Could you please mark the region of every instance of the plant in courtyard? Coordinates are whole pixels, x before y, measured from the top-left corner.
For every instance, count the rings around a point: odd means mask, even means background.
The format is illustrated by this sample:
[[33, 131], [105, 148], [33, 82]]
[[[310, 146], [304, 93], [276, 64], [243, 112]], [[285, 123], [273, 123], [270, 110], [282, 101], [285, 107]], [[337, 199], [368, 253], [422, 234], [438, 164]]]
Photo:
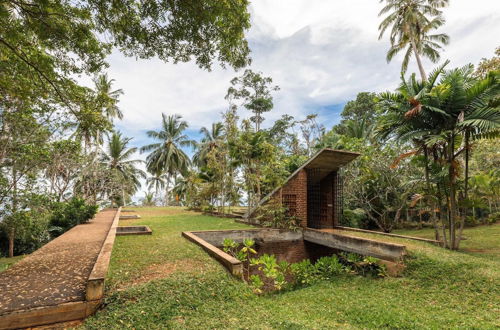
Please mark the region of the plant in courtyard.
[[239, 260], [246, 263], [244, 265], [247, 277], [247, 279], [250, 279], [250, 268], [252, 265], [251, 259], [251, 255], [257, 254], [257, 251], [254, 249], [255, 241], [251, 239], [244, 239], [242, 245], [239, 244], [233, 240], [226, 237], [223, 241], [223, 249], [225, 252], [230, 254]]
[[285, 288], [285, 286], [288, 282], [286, 280], [285, 276], [288, 271], [290, 264], [285, 261], [280, 261], [279, 263], [274, 255], [265, 254], [260, 257], [252, 260], [252, 265], [257, 266], [259, 271], [262, 271], [264, 277], [272, 281], [274, 288], [279, 291]]
[[263, 226], [268, 227], [280, 229], [295, 230], [299, 229], [299, 221], [297, 217], [290, 215], [287, 207], [276, 201], [271, 201], [263, 205], [259, 206], [257, 213], [256, 218]]

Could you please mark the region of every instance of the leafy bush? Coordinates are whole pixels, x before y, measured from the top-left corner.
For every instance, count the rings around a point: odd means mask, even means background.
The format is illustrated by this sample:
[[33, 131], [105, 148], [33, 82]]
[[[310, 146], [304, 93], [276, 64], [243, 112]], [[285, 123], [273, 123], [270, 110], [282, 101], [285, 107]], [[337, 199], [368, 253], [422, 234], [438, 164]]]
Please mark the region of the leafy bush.
[[358, 254], [352, 253], [346, 253], [344, 252], [339, 254], [340, 260], [345, 266], [349, 270], [358, 274], [365, 276], [379, 277], [383, 277], [387, 276], [386, 270], [385, 266], [378, 263], [378, 259], [368, 256], [363, 256]]
[[323, 257], [317, 260], [314, 266], [316, 270], [318, 277], [324, 280], [329, 280], [341, 274], [346, 272], [346, 266], [339, 261], [338, 257], [334, 255], [329, 257]]
[[265, 278], [272, 281], [274, 289], [279, 291], [285, 288], [288, 283], [286, 280], [286, 274], [290, 266], [288, 262], [284, 261], [278, 262], [274, 255], [265, 254], [260, 257], [256, 259], [251, 260], [251, 266], [257, 266], [258, 270], [262, 271]]
[[66, 202], [58, 202], [53, 204], [53, 211], [50, 220], [51, 227], [49, 229], [53, 237], [56, 237], [73, 227], [79, 224], [85, 223], [94, 217], [98, 209], [97, 205], [92, 205], [86, 204], [82, 198], [74, 197]]
[[48, 225], [48, 217], [47, 212], [27, 210], [17, 211], [6, 216], [0, 221], [0, 243], [1, 241], [0, 250], [7, 254], [9, 237], [8, 233], [12, 230], [14, 230], [14, 255], [29, 254], [42, 246], [50, 240], [50, 236], [47, 229]]
[[361, 209], [356, 209], [352, 210], [348, 209], [343, 210], [343, 215], [340, 220], [340, 225], [342, 226], [354, 228], [360, 228], [360, 226], [364, 223], [366, 218], [367, 218], [366, 213]]
[[295, 284], [299, 286], [307, 286], [313, 284], [319, 280], [317, 274], [317, 270], [314, 266], [309, 259], [307, 259], [300, 262], [292, 264], [290, 268], [295, 280]]
[[256, 218], [263, 226], [268, 227], [282, 229], [293, 230], [297, 230], [299, 226], [298, 218], [290, 215], [287, 207], [283, 206], [279, 203], [273, 201], [265, 204], [259, 207]]

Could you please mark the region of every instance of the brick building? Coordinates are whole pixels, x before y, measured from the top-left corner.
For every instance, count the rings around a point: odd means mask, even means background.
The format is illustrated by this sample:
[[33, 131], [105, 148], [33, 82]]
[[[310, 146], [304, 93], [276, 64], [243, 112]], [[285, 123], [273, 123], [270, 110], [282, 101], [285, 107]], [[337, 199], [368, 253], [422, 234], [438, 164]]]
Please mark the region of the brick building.
[[351, 152], [325, 148], [319, 151], [304, 164], [288, 177], [284, 184], [273, 191], [259, 202], [257, 206], [248, 212], [245, 217], [250, 219], [258, 207], [272, 200], [277, 201], [288, 208], [289, 214], [298, 218], [302, 227], [323, 229], [338, 226], [342, 212], [342, 181], [339, 174], [339, 169], [356, 158], [360, 154]]

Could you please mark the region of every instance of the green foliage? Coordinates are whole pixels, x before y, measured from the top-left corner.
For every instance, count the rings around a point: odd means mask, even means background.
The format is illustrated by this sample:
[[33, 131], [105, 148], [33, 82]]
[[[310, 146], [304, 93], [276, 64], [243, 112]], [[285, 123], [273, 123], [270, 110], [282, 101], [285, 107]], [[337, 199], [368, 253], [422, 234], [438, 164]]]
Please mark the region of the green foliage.
[[440, 58], [439, 52], [443, 49], [442, 45], [447, 45], [449, 41], [449, 36], [445, 34], [429, 34], [433, 31], [444, 25], [445, 20], [440, 9], [448, 5], [449, 0], [443, 0], [439, 1], [427, 0], [422, 1], [414, 0], [385, 0], [386, 4], [379, 13], [380, 16], [387, 14], [380, 24], [379, 29], [380, 32], [379, 39], [381, 39], [385, 32], [392, 26], [390, 33], [390, 37], [391, 47], [387, 54], [387, 62], [391, 61], [401, 51], [405, 50], [401, 71], [404, 74], [407, 70], [410, 58], [413, 54], [416, 58], [417, 62], [421, 74], [422, 80], [426, 80], [425, 72], [422, 66], [420, 56], [424, 56], [430, 59], [433, 63], [437, 63]]
[[316, 270], [317, 276], [323, 280], [330, 280], [339, 275], [346, 272], [346, 268], [339, 260], [336, 256], [331, 256], [329, 257], [322, 257], [317, 260], [314, 265]]
[[85, 199], [74, 197], [66, 202], [58, 202], [54, 203], [52, 213], [50, 217], [50, 225], [52, 226], [50, 229], [51, 235], [55, 237], [60, 235], [74, 226], [87, 222], [94, 217], [97, 212], [98, 208], [96, 205], [92, 205], [86, 204]]
[[287, 207], [275, 201], [271, 201], [260, 206], [259, 207], [255, 219], [264, 226], [272, 228], [292, 230], [297, 230], [299, 227], [299, 221], [297, 217], [289, 215]]
[[356, 228], [365, 228], [366, 224], [366, 214], [364, 210], [358, 208], [353, 210], [347, 209], [343, 209], [343, 214], [340, 220], [340, 225], [342, 226]]
[[[434, 210], [437, 206], [441, 211], [441, 221], [442, 233], [438, 232], [436, 220], [436, 236], [440, 235], [446, 247], [458, 250], [461, 238], [459, 232], [463, 229], [467, 208], [458, 209], [469, 204], [469, 171], [470, 149], [475, 140], [498, 137], [500, 118], [497, 102], [500, 92], [500, 80], [497, 72], [490, 72], [485, 79], [474, 78], [472, 65], [445, 71], [448, 61], [430, 74], [428, 81], [418, 81], [414, 74], [408, 79], [402, 78], [401, 86], [396, 93], [383, 93], [379, 95], [381, 106], [385, 112], [380, 124], [379, 132], [386, 136], [407, 144], [408, 148], [413, 144], [413, 150], [402, 154], [399, 159], [419, 154], [424, 156], [425, 188], [427, 195], [432, 196], [432, 201], [428, 206]], [[463, 172], [464, 180], [459, 180]]]
[[278, 291], [285, 289], [288, 283], [286, 279], [286, 275], [289, 268], [290, 264], [285, 261], [278, 262], [274, 255], [265, 254], [260, 257], [256, 259], [251, 260], [251, 265], [257, 266], [258, 270], [262, 272], [264, 278], [271, 281], [274, 289]]
[[292, 263], [290, 267], [291, 273], [293, 274], [295, 283], [298, 286], [308, 286], [318, 282], [319, 279], [317, 275], [317, 271], [315, 267], [308, 258], [304, 260], [296, 263]]
[[255, 114], [250, 119], [255, 125], [255, 130], [256, 132], [260, 131], [260, 126], [264, 119], [262, 116], [263, 113], [271, 111], [273, 107], [273, 98], [271, 92], [279, 90], [279, 86], [272, 86], [272, 78], [263, 76], [262, 72], [256, 73], [249, 69], [246, 69], [242, 76], [233, 78], [231, 81], [231, 86], [228, 90], [226, 97], [231, 103], [235, 100], [241, 99], [245, 108], [253, 112]]

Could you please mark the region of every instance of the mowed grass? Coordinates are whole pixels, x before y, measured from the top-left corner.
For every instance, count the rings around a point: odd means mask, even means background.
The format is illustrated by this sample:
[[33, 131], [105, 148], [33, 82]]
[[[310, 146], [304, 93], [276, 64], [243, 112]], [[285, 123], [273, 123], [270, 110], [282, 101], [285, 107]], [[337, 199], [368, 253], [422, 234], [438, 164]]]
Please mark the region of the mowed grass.
[[[490, 225], [486, 225], [469, 228], [465, 228], [463, 234], [465, 239], [461, 241], [460, 248], [465, 253], [476, 256], [481, 256], [489, 260], [495, 260], [500, 262], [500, 223]], [[427, 229], [415, 230], [398, 230], [393, 233], [434, 239], [434, 229], [426, 228]]]
[[[137, 208], [142, 220], [127, 221], [131, 224], [147, 224], [153, 231], [153, 236], [117, 236], [108, 277], [106, 305], [97, 314], [86, 320], [82, 327], [92, 329], [111, 329], [128, 328], [143, 329], [188, 328], [197, 329], [218, 328], [268, 329], [381, 328], [474, 328], [490, 329], [500, 327], [500, 261], [468, 253], [447, 251], [427, 243], [389, 238], [383, 240], [406, 244], [410, 254], [404, 276], [397, 278], [374, 279], [357, 276], [346, 276], [298, 290], [262, 296], [255, 296], [245, 283], [230, 276], [224, 268], [206, 254], [201, 248], [181, 237], [181, 231], [196, 230], [249, 228], [232, 220], [206, 216], [176, 208]], [[500, 225], [484, 228], [486, 235], [499, 235]], [[474, 235], [467, 233], [470, 238], [467, 242], [472, 244]]]

